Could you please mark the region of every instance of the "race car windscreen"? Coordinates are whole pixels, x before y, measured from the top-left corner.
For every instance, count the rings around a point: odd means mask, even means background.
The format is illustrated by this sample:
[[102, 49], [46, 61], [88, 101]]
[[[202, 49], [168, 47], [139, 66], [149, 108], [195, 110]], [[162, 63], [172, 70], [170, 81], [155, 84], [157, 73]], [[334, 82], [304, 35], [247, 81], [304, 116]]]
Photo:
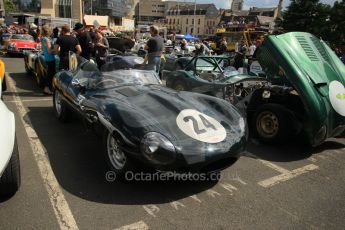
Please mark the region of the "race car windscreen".
[[16, 35], [12, 35], [11, 38], [12, 39], [19, 40], [23, 40], [34, 41], [33, 37], [30, 35], [14, 34]]
[[101, 89], [107, 89], [124, 85], [142, 85], [157, 84], [161, 84], [161, 83], [157, 75], [154, 71], [138, 70], [134, 69], [130, 69], [128, 70], [118, 70], [106, 72], [104, 71], [101, 72], [101, 76], [98, 80], [94, 82], [93, 87], [95, 87]]

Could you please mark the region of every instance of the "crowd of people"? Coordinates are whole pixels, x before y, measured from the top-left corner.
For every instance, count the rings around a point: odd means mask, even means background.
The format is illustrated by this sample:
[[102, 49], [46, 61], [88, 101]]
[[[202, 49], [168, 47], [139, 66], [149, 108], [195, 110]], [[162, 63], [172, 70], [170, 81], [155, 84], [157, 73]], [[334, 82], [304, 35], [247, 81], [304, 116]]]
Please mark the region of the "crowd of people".
[[48, 25], [43, 25], [40, 29], [32, 27], [29, 32], [25, 27], [21, 29], [17, 28], [9, 29], [3, 32], [19, 34], [30, 34], [36, 42], [41, 42], [43, 54], [48, 68], [47, 72], [47, 76], [44, 76], [44, 86], [43, 93], [47, 95], [51, 95], [52, 84], [52, 80], [56, 72], [55, 55], [58, 55], [60, 60], [58, 70], [69, 70], [69, 51], [78, 54], [88, 60], [94, 58], [99, 68], [103, 65], [108, 54], [109, 44], [106, 38], [101, 30], [87, 30], [82, 23], [76, 23], [72, 33], [69, 25], [64, 25], [60, 28], [53, 28]]
[[[60, 60], [58, 70], [69, 70], [69, 51], [75, 53], [88, 60], [94, 59], [99, 69], [105, 64], [109, 51], [109, 43], [106, 37], [101, 30], [91, 28], [87, 28], [81, 23], [76, 23], [72, 31], [69, 25], [65, 25], [60, 28], [53, 28], [47, 24], [39, 28], [33, 24], [29, 28], [13, 27], [8, 27], [0, 29], [0, 35], [4, 33], [13, 34], [26, 34], [31, 35], [36, 42], [41, 42], [42, 49], [48, 69], [48, 76], [44, 76], [44, 94], [51, 95], [52, 84], [52, 80], [56, 72], [55, 55], [58, 55]], [[146, 43], [145, 48], [146, 54], [145, 63], [151, 66], [161, 76], [165, 58], [163, 54], [166, 46], [173, 47], [173, 51], [177, 46], [184, 53], [190, 53], [189, 45], [186, 39], [179, 40], [171, 39], [164, 40], [159, 33], [159, 29], [155, 26], [150, 26], [150, 32], [151, 36]], [[193, 54], [197, 56], [204, 55], [211, 55], [214, 53], [221, 55], [225, 54], [228, 50], [228, 46], [227, 39], [224, 37], [215, 42], [217, 49], [213, 50], [209, 41], [205, 40], [195, 40], [193, 46], [194, 49]], [[235, 52], [245, 56], [250, 57], [254, 55], [255, 51], [262, 41], [258, 39], [250, 42], [247, 46], [244, 40], [235, 43]], [[337, 49], [336, 52], [343, 62], [345, 62], [345, 54]]]

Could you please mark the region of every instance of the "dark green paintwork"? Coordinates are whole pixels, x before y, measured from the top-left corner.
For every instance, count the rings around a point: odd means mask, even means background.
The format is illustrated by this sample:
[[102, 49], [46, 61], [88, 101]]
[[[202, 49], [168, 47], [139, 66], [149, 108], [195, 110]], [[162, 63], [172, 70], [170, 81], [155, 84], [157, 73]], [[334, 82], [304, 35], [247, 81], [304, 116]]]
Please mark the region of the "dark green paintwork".
[[[327, 44], [313, 35], [308, 33], [298, 32], [292, 32], [276, 36], [270, 36], [264, 41], [257, 54], [258, 59], [269, 79], [273, 80], [277, 78], [281, 78], [283, 83], [289, 84], [294, 87], [300, 96], [305, 108], [303, 128], [305, 134], [311, 144], [316, 145], [328, 138], [336, 135], [335, 129], [339, 126], [345, 126], [345, 117], [337, 113], [332, 106], [329, 97], [329, 84], [333, 81], [338, 81], [344, 85], [345, 81], [345, 67], [341, 61], [327, 45]], [[326, 127], [326, 133], [324, 137], [314, 138], [322, 127]], [[342, 99], [345, 95], [339, 95]]]
[[[345, 127], [345, 113], [337, 112], [331, 102], [329, 94], [330, 82], [336, 82], [340, 86], [345, 84], [345, 66], [325, 42], [308, 33], [298, 32], [292, 32], [276, 36], [276, 35], [268, 36], [256, 52], [256, 56], [266, 75], [266, 79], [274, 85], [293, 87], [293, 88], [299, 96], [303, 106], [303, 112], [299, 113], [300, 108], [290, 108], [298, 117], [298, 121], [302, 127], [302, 133], [311, 145], [318, 145], [328, 138], [338, 136]], [[236, 75], [220, 80], [215, 79], [211, 82], [200, 79], [195, 72], [195, 61], [199, 58], [207, 58], [205, 57], [197, 57], [190, 61], [185, 70], [172, 72], [167, 78], [167, 86], [172, 87], [176, 81], [184, 82], [187, 90], [214, 95], [226, 86], [255, 78], [260, 78], [247, 75]], [[333, 104], [335, 103], [341, 108], [345, 107], [345, 92], [336, 92]], [[207, 57], [211, 59], [219, 59], [222, 57]], [[259, 98], [252, 98], [254, 102]]]

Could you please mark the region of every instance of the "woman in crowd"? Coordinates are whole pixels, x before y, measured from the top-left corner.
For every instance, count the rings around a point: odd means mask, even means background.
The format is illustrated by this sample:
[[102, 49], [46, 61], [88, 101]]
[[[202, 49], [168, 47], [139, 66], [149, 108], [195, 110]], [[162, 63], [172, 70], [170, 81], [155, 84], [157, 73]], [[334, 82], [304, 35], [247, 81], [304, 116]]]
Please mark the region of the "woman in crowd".
[[55, 60], [54, 51], [54, 46], [53, 42], [50, 37], [51, 33], [51, 29], [48, 25], [44, 25], [42, 28], [42, 46], [44, 58], [48, 68], [47, 69], [47, 76], [44, 76], [44, 88], [43, 93], [47, 95], [51, 95], [53, 93], [51, 92], [52, 86], [52, 80], [56, 72]]
[[51, 37], [54, 42], [55, 43], [59, 36], [59, 31], [58, 27], [55, 27], [53, 30], [53, 32], [51, 36]]
[[100, 70], [103, 64], [104, 66], [106, 58], [108, 54], [109, 44], [107, 38], [103, 36], [103, 34], [101, 30], [96, 30], [95, 40], [94, 43], [95, 54], [97, 65]]

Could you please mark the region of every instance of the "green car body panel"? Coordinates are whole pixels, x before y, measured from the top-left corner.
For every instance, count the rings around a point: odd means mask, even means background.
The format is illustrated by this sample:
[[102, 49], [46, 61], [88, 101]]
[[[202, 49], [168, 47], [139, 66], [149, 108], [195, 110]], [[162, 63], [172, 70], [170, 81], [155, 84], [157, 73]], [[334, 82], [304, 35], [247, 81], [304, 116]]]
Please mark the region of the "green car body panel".
[[[345, 66], [325, 42], [311, 34], [302, 32], [291, 32], [285, 34], [268, 36], [262, 44], [256, 51], [255, 56], [266, 74], [262, 80], [267, 80], [272, 85], [274, 85], [293, 88], [297, 95], [303, 108], [299, 108], [300, 105], [293, 105], [288, 108], [301, 126], [299, 133], [313, 146], [319, 145], [328, 138], [335, 137], [341, 134], [345, 128]], [[187, 90], [203, 93], [211, 93], [215, 95], [222, 89], [227, 86], [237, 84], [243, 81], [259, 79], [261, 77], [242, 74], [226, 77], [222, 79], [212, 81], [208, 81], [201, 79], [195, 73], [194, 69], [188, 69], [189, 66], [195, 66], [192, 59], [184, 70], [172, 72], [167, 79], [167, 86], [171, 85], [175, 80], [184, 81], [187, 86]], [[255, 111], [247, 109], [247, 115], [251, 116], [262, 104], [270, 102], [253, 93], [254, 96], [250, 99], [256, 106], [252, 107]], [[282, 98], [281, 105], [284, 105], [284, 98]], [[220, 57], [208, 57], [211, 58], [222, 58]]]
[[344, 87], [345, 81], [345, 66], [329, 47], [326, 43], [311, 34], [302, 32], [292, 32], [276, 36], [269, 36], [263, 43], [257, 53], [257, 57], [266, 74], [268, 79], [274, 81], [277, 77], [281, 79], [282, 84], [290, 85], [297, 91], [304, 106], [305, 112], [303, 120], [303, 129], [304, 133], [312, 145], [318, 145], [327, 138], [337, 136], [343, 130], [345, 123], [345, 101], [343, 98], [345, 91]]

